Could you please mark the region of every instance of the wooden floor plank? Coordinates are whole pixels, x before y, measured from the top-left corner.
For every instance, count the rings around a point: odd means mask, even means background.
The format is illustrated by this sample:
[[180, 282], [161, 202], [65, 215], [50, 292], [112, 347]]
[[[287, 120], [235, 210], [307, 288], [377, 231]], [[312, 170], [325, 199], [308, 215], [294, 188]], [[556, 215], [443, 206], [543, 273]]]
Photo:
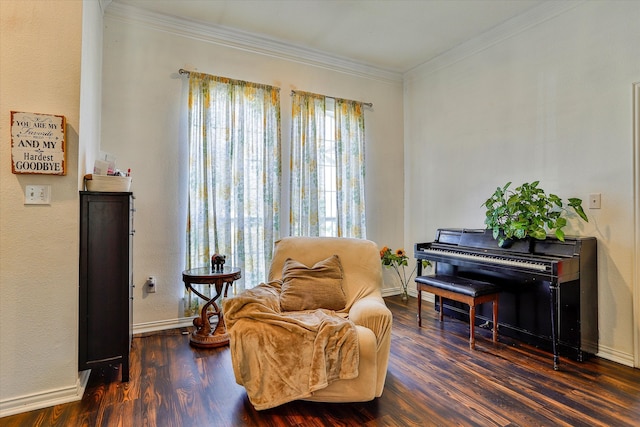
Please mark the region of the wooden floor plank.
[[385, 298], [394, 315], [390, 361], [383, 396], [370, 402], [337, 404], [297, 401], [264, 411], [254, 411], [243, 388], [235, 383], [228, 347], [207, 350], [190, 347], [186, 328], [139, 335], [133, 339], [129, 383], [120, 383], [120, 371], [112, 368], [94, 369], [82, 401], [16, 415], [0, 419], [0, 426], [134, 426], [185, 427], [288, 426], [383, 426], [387, 427], [426, 426], [631, 426], [640, 425], [640, 371], [598, 358], [580, 362], [562, 358], [559, 372], [554, 370], [550, 353], [501, 336], [498, 343], [491, 342], [491, 330], [477, 329], [476, 351], [468, 349], [468, 324], [448, 317], [440, 323], [431, 303], [423, 303], [423, 327], [419, 328], [416, 321], [417, 306], [415, 298], [406, 303], [398, 297]]

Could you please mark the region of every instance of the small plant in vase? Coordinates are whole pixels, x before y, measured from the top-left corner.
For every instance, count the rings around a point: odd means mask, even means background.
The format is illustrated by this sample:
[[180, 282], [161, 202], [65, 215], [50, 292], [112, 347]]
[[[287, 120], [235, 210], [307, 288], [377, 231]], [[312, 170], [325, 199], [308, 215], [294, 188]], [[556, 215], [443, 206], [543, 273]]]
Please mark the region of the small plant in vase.
[[[402, 287], [402, 292], [401, 297], [403, 301], [408, 301], [408, 284], [417, 268], [417, 263], [414, 267], [410, 274], [406, 275], [405, 267], [408, 267], [408, 257], [403, 249], [399, 249], [395, 251], [385, 246], [381, 249], [380, 254], [382, 265], [387, 268], [393, 268], [399, 279]], [[422, 263], [423, 269], [432, 264], [428, 261], [423, 259]]]

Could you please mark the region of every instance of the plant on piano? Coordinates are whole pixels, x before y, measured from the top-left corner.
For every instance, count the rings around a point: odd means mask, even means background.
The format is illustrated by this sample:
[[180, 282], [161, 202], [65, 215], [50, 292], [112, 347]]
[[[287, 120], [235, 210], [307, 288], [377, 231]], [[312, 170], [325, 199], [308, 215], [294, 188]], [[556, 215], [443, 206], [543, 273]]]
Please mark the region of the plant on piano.
[[548, 233], [554, 234], [560, 241], [564, 241], [564, 233], [563, 229], [567, 224], [567, 219], [562, 215], [567, 213], [569, 207], [582, 219], [588, 223], [588, 219], [582, 207], [582, 200], [578, 198], [568, 198], [566, 208], [564, 205], [562, 199], [554, 194], [546, 194], [544, 190], [538, 187], [539, 181], [535, 181], [531, 183], [525, 183], [513, 190], [509, 190], [511, 182], [502, 187], [498, 187], [491, 197], [482, 204], [487, 208], [485, 223], [488, 229], [492, 230], [494, 239], [498, 240], [498, 246], [505, 247], [506, 243], [514, 239], [522, 239], [529, 236], [536, 239], [544, 240]]
[[[401, 283], [403, 291], [402, 292], [402, 300], [408, 300], [408, 284], [417, 269], [417, 263], [414, 267], [410, 274], [406, 275], [405, 267], [408, 267], [408, 257], [403, 249], [398, 249], [394, 251], [386, 246], [380, 250], [380, 257], [383, 266], [387, 268], [393, 268]], [[432, 264], [427, 260], [423, 260], [422, 263], [423, 269]]]

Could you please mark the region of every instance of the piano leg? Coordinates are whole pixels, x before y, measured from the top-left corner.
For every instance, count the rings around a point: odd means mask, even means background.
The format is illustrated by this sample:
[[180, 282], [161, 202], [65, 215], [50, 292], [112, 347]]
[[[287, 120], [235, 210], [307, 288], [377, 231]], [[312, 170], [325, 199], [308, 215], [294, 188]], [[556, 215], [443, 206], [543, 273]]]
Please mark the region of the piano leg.
[[553, 358], [553, 364], [554, 370], [559, 370], [559, 358], [558, 349], [559, 345], [558, 328], [558, 284], [553, 281], [550, 285], [551, 321], [552, 344]]
[[[422, 294], [422, 292], [420, 286], [417, 286], [418, 310], [417, 321], [418, 319], [418, 326], [420, 327], [422, 326], [421, 317]], [[418, 277], [422, 275], [422, 263], [419, 259], [415, 262], [417, 262], [416, 268], [417, 272], [416, 273], [416, 277]]]
[[498, 302], [499, 298], [497, 296], [496, 299], [492, 302], [493, 316], [493, 332], [492, 330], [493, 336], [492, 336], [494, 344], [496, 341], [497, 343], [498, 322]]

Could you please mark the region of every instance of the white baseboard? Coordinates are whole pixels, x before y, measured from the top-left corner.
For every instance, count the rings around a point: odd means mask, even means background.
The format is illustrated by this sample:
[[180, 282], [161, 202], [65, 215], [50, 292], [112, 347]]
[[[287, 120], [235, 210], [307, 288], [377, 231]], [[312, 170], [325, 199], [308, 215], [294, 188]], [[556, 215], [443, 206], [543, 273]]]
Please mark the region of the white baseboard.
[[[382, 296], [385, 297], [397, 295], [401, 294], [402, 290], [399, 286], [395, 288], [387, 288], [382, 290]], [[434, 295], [426, 292], [424, 292], [422, 297], [423, 301], [435, 302], [435, 299]], [[414, 289], [408, 289], [409, 296], [417, 298], [417, 291]]]
[[629, 353], [621, 352], [617, 350], [607, 347], [600, 345], [598, 347], [598, 351], [596, 355], [601, 358], [627, 366], [634, 367], [634, 355]]
[[[40, 409], [57, 405], [81, 400], [88, 382], [91, 370], [86, 370], [78, 373], [78, 378], [75, 386], [56, 389], [8, 399], [0, 402], [0, 418], [21, 413]], [[193, 324], [193, 317], [188, 318], [180, 318], [154, 322], [150, 322], [133, 325], [133, 333], [136, 334], [192, 326]]]
[[399, 288], [383, 288], [382, 291], [382, 296], [385, 297], [397, 295], [401, 294]]
[[133, 333], [138, 334], [158, 331], [186, 327], [193, 326], [193, 319], [198, 316], [194, 316], [192, 317], [187, 317], [171, 319], [159, 321], [140, 323], [133, 325]]
[[90, 370], [79, 372], [75, 386], [66, 387], [9, 399], [0, 402], [0, 418], [21, 413], [40, 409], [52, 406], [81, 400], [90, 376]]

